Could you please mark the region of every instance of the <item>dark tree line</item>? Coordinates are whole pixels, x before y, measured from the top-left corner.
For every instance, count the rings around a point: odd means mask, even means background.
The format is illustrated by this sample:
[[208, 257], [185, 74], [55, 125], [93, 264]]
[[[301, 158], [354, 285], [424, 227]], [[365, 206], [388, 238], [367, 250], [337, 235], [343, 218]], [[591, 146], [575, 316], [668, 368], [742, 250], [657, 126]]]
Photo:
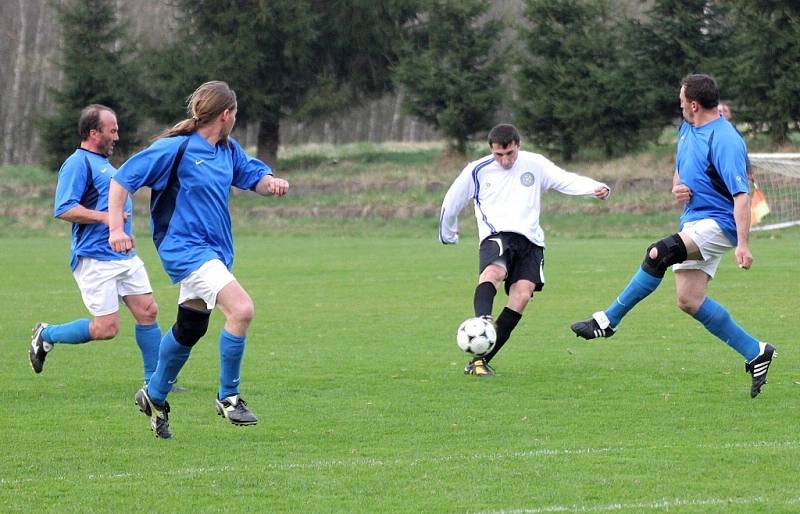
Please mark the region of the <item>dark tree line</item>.
[[[655, 0], [647, 13], [635, 19], [622, 16], [613, 0], [523, 0], [522, 17], [514, 20], [492, 18], [488, 1], [468, 0], [173, 0], [181, 13], [174, 43], [143, 52], [130, 42], [112, 0], [65, 0], [57, 6], [63, 41], [61, 65], [65, 79], [55, 94], [56, 113], [41, 125], [52, 163], [61, 161], [76, 145], [74, 130], [78, 109], [91, 102], [104, 103], [118, 111], [122, 131], [131, 136], [144, 116], [168, 125], [184, 118], [185, 98], [201, 81], [224, 79], [239, 93], [239, 122], [258, 126], [258, 156], [274, 165], [278, 147], [280, 123], [288, 117], [312, 118], [341, 111], [368, 98], [402, 87], [405, 109], [436, 127], [460, 153], [468, 141], [497, 121], [498, 112], [507, 112], [534, 145], [560, 153], [568, 161], [584, 148], [596, 148], [610, 156], [627, 152], [651, 140], [679, 116], [677, 93], [680, 78], [691, 72], [709, 72], [717, 77], [725, 98], [735, 105], [737, 119], [769, 133], [776, 144], [784, 143], [800, 116], [800, 8], [793, 3], [744, 0]], [[138, 144], [129, 137], [122, 139], [121, 150]]]

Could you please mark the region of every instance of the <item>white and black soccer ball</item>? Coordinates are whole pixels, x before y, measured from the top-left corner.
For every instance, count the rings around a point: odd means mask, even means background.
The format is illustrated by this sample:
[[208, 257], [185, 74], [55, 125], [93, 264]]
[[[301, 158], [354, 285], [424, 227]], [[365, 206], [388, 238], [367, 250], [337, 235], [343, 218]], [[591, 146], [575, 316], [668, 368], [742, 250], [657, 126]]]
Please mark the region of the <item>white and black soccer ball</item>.
[[463, 351], [469, 354], [477, 356], [482, 356], [488, 354], [493, 348], [497, 339], [495, 327], [490, 321], [480, 317], [466, 319], [459, 327], [456, 336], [457, 345]]

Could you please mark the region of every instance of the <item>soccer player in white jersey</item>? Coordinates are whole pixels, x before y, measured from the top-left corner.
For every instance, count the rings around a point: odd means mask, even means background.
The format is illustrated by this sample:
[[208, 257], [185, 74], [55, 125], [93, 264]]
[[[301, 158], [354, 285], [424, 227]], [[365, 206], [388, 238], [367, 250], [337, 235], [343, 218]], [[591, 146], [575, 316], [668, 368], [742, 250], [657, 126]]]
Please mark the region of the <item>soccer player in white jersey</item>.
[[542, 155], [521, 150], [519, 130], [509, 124], [499, 124], [490, 131], [488, 139], [491, 154], [467, 165], [458, 176], [446, 193], [441, 210], [439, 228], [439, 240], [444, 244], [458, 243], [458, 214], [472, 199], [479, 232], [479, 276], [474, 295], [474, 312], [476, 317], [484, 317], [493, 321], [492, 310], [495, 295], [500, 283], [504, 283], [509, 302], [496, 319], [497, 342], [489, 354], [471, 359], [464, 369], [465, 374], [487, 377], [495, 374], [489, 363], [504, 345], [521, 318], [523, 312], [535, 292], [541, 291], [544, 285], [544, 234], [539, 223], [542, 192], [552, 189], [568, 195], [583, 195], [606, 199], [610, 193], [609, 186], [589, 178], [565, 171]]
[[[36, 323], [29, 351], [30, 365], [37, 374], [42, 372], [45, 360], [55, 345], [86, 343], [93, 340], [108, 340], [116, 336], [120, 326], [119, 303], [120, 297], [136, 319], [135, 337], [143, 358], [145, 383], [149, 380], [156, 367], [161, 333], [157, 320], [158, 311], [144, 264], [134, 252], [114, 252], [108, 245], [108, 201], [109, 183], [117, 171], [108, 160], [118, 139], [118, 124], [114, 110], [102, 105], [92, 104], [82, 109], [78, 124], [80, 146], [63, 164], [59, 172], [55, 197], [54, 216], [72, 223], [71, 268], [86, 307], [93, 316], [91, 320], [83, 318], [62, 324]], [[123, 200], [125, 212], [124, 233], [132, 235], [132, 201], [126, 196]]]
[[177, 320], [161, 341], [157, 367], [149, 383], [135, 394], [135, 399], [141, 411], [150, 417], [151, 428], [157, 437], [168, 438], [172, 436], [168, 421], [169, 405], [166, 399], [193, 347], [207, 330], [211, 310], [218, 306], [226, 318], [219, 338], [220, 362], [219, 386], [215, 400], [216, 412], [235, 425], [254, 425], [258, 420], [239, 394], [240, 373], [248, 327], [253, 317], [254, 308], [252, 300], [231, 272], [234, 254], [232, 231], [228, 203], [231, 186], [254, 191], [261, 195], [283, 196], [289, 188], [288, 181], [273, 177], [271, 169], [264, 163], [247, 155], [237, 141], [230, 136], [236, 120], [237, 104], [236, 95], [225, 82], [212, 81], [200, 85], [188, 99], [188, 118], [165, 131], [147, 148], [133, 156], [122, 166], [112, 182], [109, 197], [109, 243], [114, 251], [123, 252], [133, 249], [133, 240], [123, 229], [123, 204], [126, 197], [143, 186], [152, 187], [151, 220], [153, 239], [165, 270], [174, 283], [180, 283]]
[[592, 318], [574, 323], [571, 328], [580, 338], [612, 337], [625, 315], [659, 286], [670, 265], [674, 273], [678, 307], [701, 323], [706, 329], [744, 357], [746, 371], [752, 375], [750, 394], [755, 399], [766, 382], [768, 369], [775, 353], [773, 345], [759, 341], [742, 329], [732, 318], [726, 308], [707, 295], [707, 290], [724, 254], [733, 248], [735, 260], [740, 268], [749, 269], [754, 261], [748, 243], [750, 224], [750, 201], [748, 193], [748, 162], [745, 142], [737, 130], [718, 110], [719, 90], [713, 78], [703, 74], [692, 74], [682, 80], [679, 95], [683, 121], [679, 129], [672, 193], [677, 201], [684, 205], [678, 232], [648, 246], [643, 262], [623, 291], [605, 310], [595, 313]]

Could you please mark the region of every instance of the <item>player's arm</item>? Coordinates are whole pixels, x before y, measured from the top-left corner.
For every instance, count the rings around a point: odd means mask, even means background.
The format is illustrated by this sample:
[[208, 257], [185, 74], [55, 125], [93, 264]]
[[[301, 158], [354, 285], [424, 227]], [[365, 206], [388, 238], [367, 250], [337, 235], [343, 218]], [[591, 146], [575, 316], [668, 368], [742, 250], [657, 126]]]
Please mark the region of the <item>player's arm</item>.
[[124, 209], [129, 193], [121, 184], [112, 178], [109, 188], [108, 209], [109, 243], [112, 249], [116, 252], [126, 252], [130, 250], [134, 247], [134, 239], [124, 231], [124, 225], [126, 217]]
[[449, 188], [444, 198], [440, 212], [439, 223], [439, 241], [444, 244], [457, 244], [459, 239], [458, 232], [458, 216], [467, 204], [474, 193], [474, 185], [472, 179], [470, 165], [462, 171]]
[[285, 179], [277, 178], [269, 174], [263, 176], [257, 183], [255, 187], [255, 192], [263, 196], [267, 196], [271, 195], [276, 196], [283, 196], [288, 192], [289, 184]]
[[[108, 213], [106, 212], [89, 209], [81, 205], [77, 205], [57, 216], [60, 219], [77, 224], [108, 224]], [[123, 219], [127, 221], [128, 213], [123, 213]]]
[[749, 236], [751, 221], [751, 217], [750, 198], [749, 194], [743, 192], [734, 196], [734, 219], [736, 224], [737, 236], [737, 245], [734, 253], [739, 268], [748, 269], [752, 266], [753, 258], [749, 248]]
[[679, 174], [677, 170], [675, 170], [673, 178], [673, 183], [672, 192], [674, 196], [676, 201], [680, 204], [684, 205], [690, 201], [692, 194], [691, 189], [686, 185], [681, 183]]
[[592, 196], [596, 198], [604, 200], [610, 195], [611, 190], [609, 186], [594, 179], [564, 170], [548, 159], [541, 157], [540, 167], [544, 181], [543, 189], [552, 189], [568, 195], [579, 196]]
[[288, 192], [289, 184], [287, 180], [272, 176], [272, 169], [264, 162], [256, 158], [247, 155], [235, 139], [231, 138], [229, 142], [232, 151], [233, 163], [233, 185], [237, 188], [254, 191], [261, 196], [283, 196]]

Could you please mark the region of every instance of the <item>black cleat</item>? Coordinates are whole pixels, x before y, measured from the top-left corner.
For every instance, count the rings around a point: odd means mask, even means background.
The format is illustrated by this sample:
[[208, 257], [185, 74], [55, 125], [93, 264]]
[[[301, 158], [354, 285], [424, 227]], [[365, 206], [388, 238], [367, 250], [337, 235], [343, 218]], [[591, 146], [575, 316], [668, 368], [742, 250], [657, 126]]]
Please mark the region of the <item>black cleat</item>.
[[232, 424], [242, 426], [253, 425], [257, 424], [258, 419], [253, 412], [249, 410], [245, 401], [241, 398], [239, 394], [235, 394], [222, 400], [215, 399], [215, 405], [217, 414], [224, 417], [229, 420]]
[[473, 375], [480, 377], [491, 377], [495, 375], [494, 371], [483, 357], [481, 357], [470, 360], [464, 368], [464, 374]]
[[590, 318], [586, 320], [577, 322], [571, 325], [571, 329], [577, 336], [589, 340], [602, 337], [612, 337], [617, 330], [609, 325], [610, 323], [605, 313], [601, 311], [596, 313]]
[[29, 361], [32, 369], [38, 374], [42, 372], [44, 363], [48, 352], [52, 349], [52, 344], [44, 341], [41, 334], [44, 329], [49, 326], [47, 323], [39, 322], [33, 327], [31, 342], [29, 350]]
[[141, 412], [150, 417], [150, 427], [156, 437], [159, 438], [168, 439], [173, 437], [169, 427], [168, 416], [170, 409], [169, 403], [166, 400], [162, 406], [156, 405], [150, 397], [145, 386], [135, 394], [135, 402]]
[[760, 342], [761, 350], [760, 354], [750, 361], [745, 363], [745, 370], [752, 375], [752, 380], [750, 394], [752, 399], [760, 394], [762, 388], [767, 382], [767, 373], [773, 358], [777, 355], [773, 346], [767, 343]]

